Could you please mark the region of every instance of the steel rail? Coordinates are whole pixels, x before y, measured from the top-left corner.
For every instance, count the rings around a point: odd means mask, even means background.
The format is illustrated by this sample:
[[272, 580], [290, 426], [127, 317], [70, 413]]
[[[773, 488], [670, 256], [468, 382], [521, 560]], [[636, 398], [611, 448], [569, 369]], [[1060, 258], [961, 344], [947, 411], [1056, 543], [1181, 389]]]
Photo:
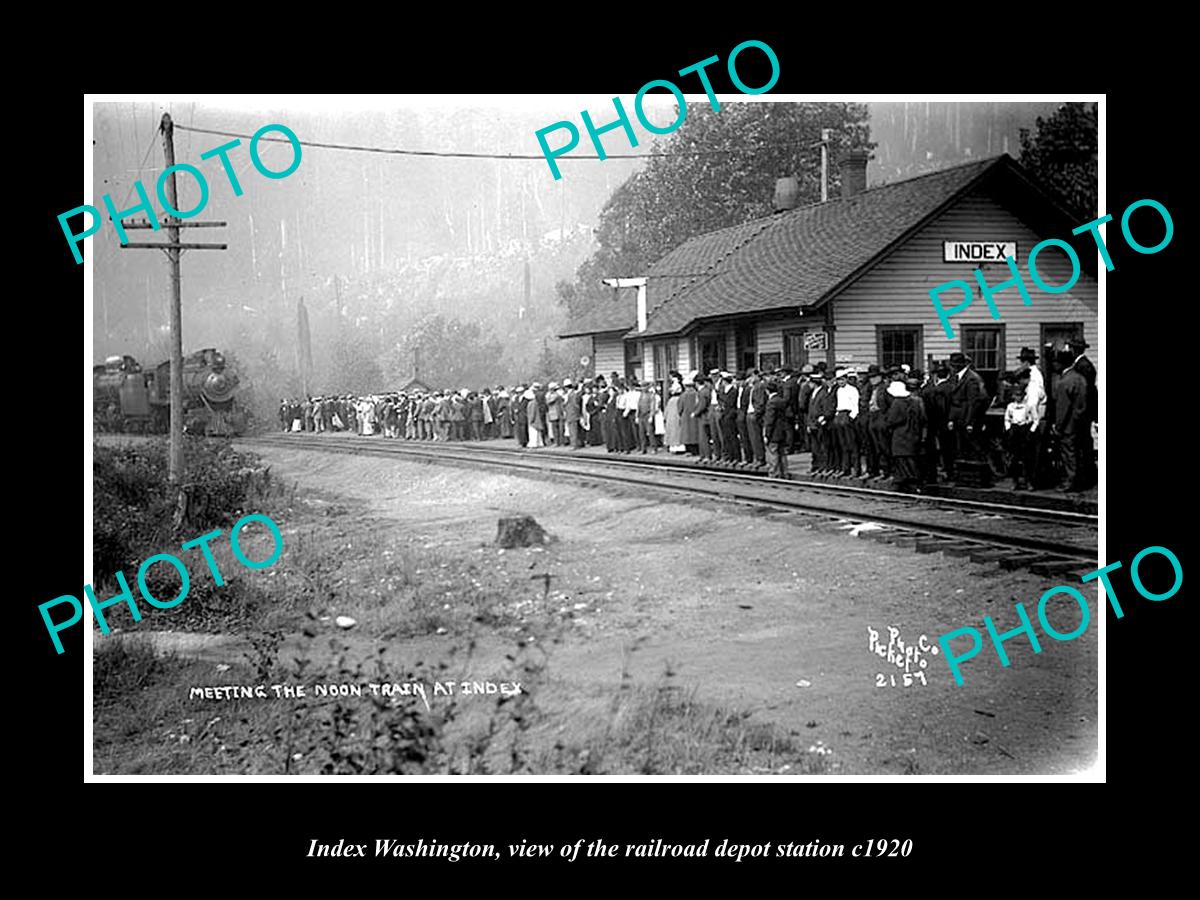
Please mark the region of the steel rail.
[[[1098, 551], [1071, 544], [1017, 535], [999, 535], [959, 526], [916, 521], [897, 516], [815, 505], [788, 497], [768, 498], [735, 492], [734, 485], [718, 483], [734, 481], [741, 486], [787, 488], [792, 482], [770, 482], [755, 477], [721, 478], [728, 475], [742, 475], [706, 469], [652, 464], [642, 467], [642, 473], [660, 475], [663, 470], [681, 469], [680, 476], [692, 479], [692, 484], [670, 484], [613, 471], [607, 458], [546, 456], [487, 448], [464, 449], [465, 444], [397, 442], [368, 444], [352, 436], [325, 438], [291, 433], [277, 437], [238, 438], [241, 443], [390, 458], [407, 458], [435, 463], [478, 465], [549, 475], [560, 475], [695, 496], [795, 512], [804, 512], [836, 520], [886, 525], [904, 531], [992, 547], [1033, 551], [1065, 561], [1095, 563]], [[879, 491], [890, 498], [911, 499], [911, 495]], [[988, 504], [978, 501], [984, 509]]]

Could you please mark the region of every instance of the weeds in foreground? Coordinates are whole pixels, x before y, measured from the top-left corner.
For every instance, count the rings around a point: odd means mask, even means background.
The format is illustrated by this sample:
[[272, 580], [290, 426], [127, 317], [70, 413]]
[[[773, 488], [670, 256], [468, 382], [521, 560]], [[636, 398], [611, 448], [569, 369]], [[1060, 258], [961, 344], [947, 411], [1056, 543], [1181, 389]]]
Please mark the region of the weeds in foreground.
[[621, 692], [602, 731], [589, 739], [570, 745], [559, 741], [543, 761], [544, 770], [580, 774], [635, 774], [662, 775], [770, 773], [829, 774], [833, 769], [826, 750], [819, 753], [802, 750], [794, 738], [772, 723], [751, 721], [752, 712], [732, 710], [698, 700], [696, 688], [684, 688], [674, 683], [674, 672], [668, 664], [659, 683], [653, 686], [630, 686]]
[[[523, 682], [520, 695], [490, 698], [432, 693], [433, 682], [463, 681], [443, 663], [432, 669], [418, 664], [399, 671], [388, 667], [382, 643], [369, 659], [353, 661], [347, 646], [335, 644], [336, 658], [322, 666], [303, 658], [281, 665], [277, 635], [259, 637], [245, 663], [227, 672], [228, 684], [287, 683], [310, 685], [305, 697], [231, 700], [220, 704], [194, 702], [180, 721], [182, 685], [211, 683], [211, 663], [154, 657], [149, 647], [121, 640], [99, 645], [95, 655], [96, 721], [97, 771], [136, 773], [369, 774], [741, 774], [754, 773], [829, 774], [835, 768], [827, 748], [805, 749], [775, 724], [754, 721], [751, 714], [702, 702], [694, 689], [678, 686], [669, 667], [655, 685], [628, 684], [598, 715], [584, 719], [576, 706], [568, 712], [579, 738], [554, 740], [554, 727], [563, 721], [565, 713], [548, 711], [542, 700], [549, 668], [546, 652], [526, 642], [514, 648], [506, 678]], [[360, 695], [319, 695], [311, 685], [368, 685], [397, 685], [391, 696], [364, 688]], [[425, 685], [426, 695], [399, 692], [401, 685]]]
[[173, 491], [168, 490], [166, 439], [158, 438], [147, 442], [114, 446], [93, 443], [94, 572], [97, 586], [107, 587], [114, 582], [116, 572], [138, 567], [143, 558], [217, 527], [229, 527], [242, 513], [263, 511], [280, 493], [280, 487], [256, 455], [234, 451], [227, 441], [196, 438], [185, 439], [185, 491], [187, 498], [186, 516], [180, 525], [186, 532], [175, 534]]
[[274, 682], [279, 666], [279, 650], [285, 634], [277, 629], [247, 636], [252, 648], [244, 655], [258, 683], [269, 684]]
[[122, 640], [101, 645], [93, 657], [93, 693], [98, 705], [118, 702], [129, 695], [143, 690], [155, 683], [171, 669], [170, 662], [157, 656], [152, 646], [142, 641]]

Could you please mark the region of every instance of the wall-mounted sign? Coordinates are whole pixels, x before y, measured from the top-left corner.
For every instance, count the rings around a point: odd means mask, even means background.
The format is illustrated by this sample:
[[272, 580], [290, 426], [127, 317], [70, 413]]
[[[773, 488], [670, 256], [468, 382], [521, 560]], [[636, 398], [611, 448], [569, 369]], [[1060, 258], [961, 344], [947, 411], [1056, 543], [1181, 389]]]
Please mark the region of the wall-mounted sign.
[[803, 346], [806, 351], [828, 351], [828, 333], [824, 331], [818, 332], [805, 332], [803, 339]]
[[1017, 243], [1013, 241], [944, 241], [944, 263], [964, 263], [1001, 262], [1010, 256], [1017, 259]]

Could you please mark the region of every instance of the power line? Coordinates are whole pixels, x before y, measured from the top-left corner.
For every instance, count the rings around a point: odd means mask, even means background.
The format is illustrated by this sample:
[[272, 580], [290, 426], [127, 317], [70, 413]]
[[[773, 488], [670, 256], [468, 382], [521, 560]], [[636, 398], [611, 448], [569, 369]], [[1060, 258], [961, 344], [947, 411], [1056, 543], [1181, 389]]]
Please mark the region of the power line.
[[152, 134], [144, 156], [141, 163], [138, 168], [136, 181], [130, 185], [125, 198], [122, 204], [122, 208], [127, 204], [133, 191], [135, 183], [140, 180], [141, 175], [146, 163], [153, 148], [156, 136], [160, 132], [157, 127]]
[[[453, 158], [516, 160], [545, 160], [544, 154], [507, 154], [414, 150], [308, 141], [300, 140], [302, 146], [407, 156]], [[748, 146], [731, 149], [682, 151], [678, 153], [660, 152], [649, 152], [641, 154], [606, 154], [603, 158], [597, 154], [571, 154], [557, 159], [586, 159], [591, 160], [614, 159], [639, 159], [657, 157], [718, 155], [741, 152], [758, 152], [761, 148]], [[231, 137], [252, 139], [254, 135], [187, 126], [176, 124], [175, 129]], [[259, 141], [291, 143], [289, 139], [262, 137]], [[783, 145], [795, 145], [805, 143], [801, 141], [777, 142]], [[809, 149], [820, 146], [820, 142], [804, 144]]]

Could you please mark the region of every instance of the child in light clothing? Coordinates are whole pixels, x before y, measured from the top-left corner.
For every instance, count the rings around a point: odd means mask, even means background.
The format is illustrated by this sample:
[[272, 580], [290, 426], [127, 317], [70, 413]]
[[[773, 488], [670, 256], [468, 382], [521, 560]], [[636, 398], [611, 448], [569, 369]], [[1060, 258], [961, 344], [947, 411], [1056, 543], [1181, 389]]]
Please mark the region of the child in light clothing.
[[1030, 436], [1034, 416], [1026, 403], [1026, 387], [1017, 388], [1012, 400], [1006, 407], [1004, 422], [1010, 456], [1010, 473], [1013, 478], [1013, 490], [1026, 489], [1025, 477], [1029, 469], [1029, 462], [1026, 458], [1031, 443]]

